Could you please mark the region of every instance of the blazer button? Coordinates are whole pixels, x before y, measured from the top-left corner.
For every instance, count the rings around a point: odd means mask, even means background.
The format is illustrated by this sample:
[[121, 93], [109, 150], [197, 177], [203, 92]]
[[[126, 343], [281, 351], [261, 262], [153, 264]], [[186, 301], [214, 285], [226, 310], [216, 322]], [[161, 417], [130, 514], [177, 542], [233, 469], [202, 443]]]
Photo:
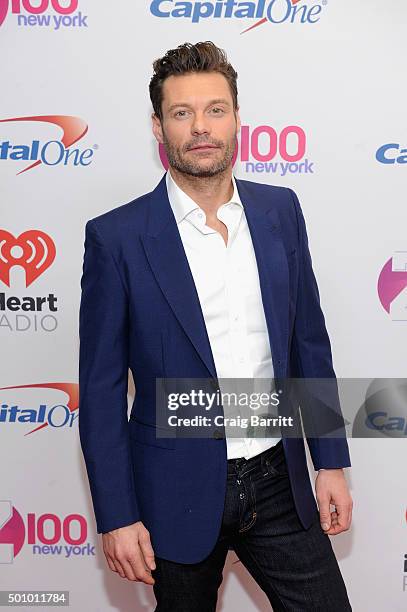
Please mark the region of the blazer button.
[[219, 430], [215, 429], [213, 433], [213, 438], [217, 439], [221, 439], [225, 437], [224, 436], [223, 433]]

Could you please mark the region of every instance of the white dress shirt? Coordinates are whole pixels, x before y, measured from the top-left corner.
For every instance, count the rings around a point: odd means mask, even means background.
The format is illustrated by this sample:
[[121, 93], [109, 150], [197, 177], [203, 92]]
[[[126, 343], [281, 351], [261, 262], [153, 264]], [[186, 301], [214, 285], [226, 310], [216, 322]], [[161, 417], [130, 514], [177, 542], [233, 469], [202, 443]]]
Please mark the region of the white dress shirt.
[[[270, 391], [270, 385], [262, 387], [260, 379], [272, 379], [274, 375], [270, 346], [261, 293], [256, 259], [244, 210], [233, 174], [232, 179], [234, 191], [230, 201], [218, 207], [217, 216], [226, 226], [228, 231], [227, 246], [219, 232], [206, 225], [206, 213], [176, 183], [168, 169], [166, 176], [168, 197], [175, 217], [197, 291], [207, 330], [218, 378], [244, 378], [257, 379], [250, 385], [250, 391], [261, 392]], [[227, 458], [244, 457], [248, 459], [276, 444], [282, 438], [228, 437], [226, 428]], [[265, 413], [262, 409], [255, 411], [246, 408], [244, 415]], [[222, 380], [218, 381], [222, 393]], [[246, 384], [244, 391], [250, 392]]]

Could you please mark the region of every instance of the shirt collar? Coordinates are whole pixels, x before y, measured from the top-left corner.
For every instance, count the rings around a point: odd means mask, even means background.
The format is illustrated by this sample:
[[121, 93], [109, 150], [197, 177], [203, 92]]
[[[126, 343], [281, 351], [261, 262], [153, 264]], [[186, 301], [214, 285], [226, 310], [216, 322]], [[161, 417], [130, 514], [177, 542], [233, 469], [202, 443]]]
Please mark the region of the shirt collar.
[[[166, 171], [166, 184], [169, 201], [177, 223], [178, 224], [193, 210], [200, 208], [198, 204], [179, 187], [171, 175], [170, 170]], [[233, 193], [231, 199], [225, 204], [233, 203], [238, 204], [243, 210], [243, 205], [240, 198], [234, 175], [232, 174]]]

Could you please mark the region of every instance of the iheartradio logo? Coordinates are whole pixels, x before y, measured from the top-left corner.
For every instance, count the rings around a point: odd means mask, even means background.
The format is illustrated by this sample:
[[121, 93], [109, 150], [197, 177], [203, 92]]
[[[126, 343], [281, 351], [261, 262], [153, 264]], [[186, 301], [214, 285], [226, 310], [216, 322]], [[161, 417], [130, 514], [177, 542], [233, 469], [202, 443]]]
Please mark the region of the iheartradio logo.
[[44, 271], [50, 267], [54, 260], [56, 255], [56, 247], [51, 237], [43, 231], [34, 229], [28, 230], [16, 237], [6, 230], [0, 229], [0, 280], [10, 288], [10, 271], [12, 267], [17, 265], [22, 267], [25, 271], [26, 287], [29, 287]]
[[[27, 288], [53, 264], [56, 254], [55, 243], [47, 233], [37, 229], [26, 230], [17, 237], [4, 229], [0, 229], [0, 283], [10, 287], [10, 271], [12, 267], [17, 266], [23, 268], [25, 275], [25, 288]], [[8, 295], [0, 291], [0, 330], [24, 332], [22, 331], [55, 331], [58, 326], [56, 315], [58, 308], [56, 295], [50, 292], [47, 296], [17, 295]]]

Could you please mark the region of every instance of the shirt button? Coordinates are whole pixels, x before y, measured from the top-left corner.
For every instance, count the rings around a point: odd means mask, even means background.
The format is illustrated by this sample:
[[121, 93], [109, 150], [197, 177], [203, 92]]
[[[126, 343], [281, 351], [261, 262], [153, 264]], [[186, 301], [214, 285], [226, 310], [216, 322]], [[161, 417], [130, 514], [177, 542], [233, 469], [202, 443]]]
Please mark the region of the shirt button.
[[234, 321], [238, 321], [239, 317], [238, 315], [235, 315], [233, 319]]
[[199, 212], [198, 213], [197, 215], [199, 218], [203, 218], [203, 214]]
[[244, 357], [242, 356], [240, 356], [238, 360], [240, 362], [238, 363], [243, 363], [244, 361]]
[[245, 495], [244, 493], [240, 493], [239, 495], [240, 499], [244, 499]]

